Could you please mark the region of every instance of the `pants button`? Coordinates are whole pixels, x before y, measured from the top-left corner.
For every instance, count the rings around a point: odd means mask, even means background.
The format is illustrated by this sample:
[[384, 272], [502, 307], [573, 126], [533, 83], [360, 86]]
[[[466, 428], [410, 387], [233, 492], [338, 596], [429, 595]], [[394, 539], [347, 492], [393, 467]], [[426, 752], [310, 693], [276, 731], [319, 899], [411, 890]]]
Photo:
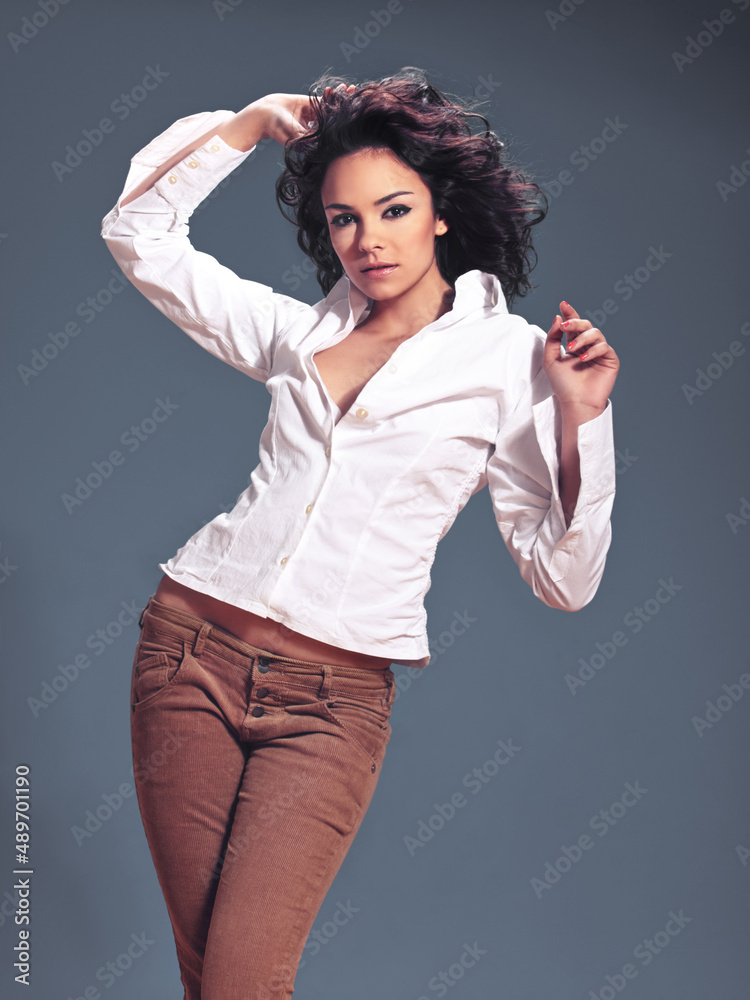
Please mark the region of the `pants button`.
[[267, 696], [269, 692], [269, 689], [265, 687], [259, 687], [256, 692], [257, 697], [262, 698]]
[[262, 673], [268, 672], [269, 668], [269, 659], [266, 657], [259, 657], [258, 662], [258, 670]]
[[261, 706], [257, 706], [252, 709], [251, 714], [255, 717], [259, 717], [264, 715], [265, 709]]

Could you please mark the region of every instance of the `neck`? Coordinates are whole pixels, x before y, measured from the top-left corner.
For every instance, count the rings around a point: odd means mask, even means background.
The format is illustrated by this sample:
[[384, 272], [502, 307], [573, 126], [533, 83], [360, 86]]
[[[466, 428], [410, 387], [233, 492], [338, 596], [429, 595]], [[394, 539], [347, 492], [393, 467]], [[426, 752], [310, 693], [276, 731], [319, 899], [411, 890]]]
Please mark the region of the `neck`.
[[385, 301], [376, 300], [368, 317], [359, 327], [372, 324], [397, 337], [408, 337], [422, 329], [439, 318], [451, 309], [455, 298], [455, 291], [436, 268], [436, 276], [429, 289], [413, 289], [401, 296]]

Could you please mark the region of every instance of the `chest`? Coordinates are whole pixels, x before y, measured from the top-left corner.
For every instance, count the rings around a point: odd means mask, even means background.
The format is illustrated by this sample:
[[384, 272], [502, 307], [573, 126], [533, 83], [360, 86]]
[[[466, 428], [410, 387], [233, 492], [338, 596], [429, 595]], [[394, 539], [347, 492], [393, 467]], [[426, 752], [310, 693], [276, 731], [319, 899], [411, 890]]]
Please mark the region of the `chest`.
[[316, 352], [313, 356], [313, 361], [330, 397], [343, 413], [349, 410], [365, 386], [378, 370], [385, 365], [402, 341], [392, 339], [387, 341], [379, 338], [373, 334], [354, 330], [340, 342], [329, 348]]

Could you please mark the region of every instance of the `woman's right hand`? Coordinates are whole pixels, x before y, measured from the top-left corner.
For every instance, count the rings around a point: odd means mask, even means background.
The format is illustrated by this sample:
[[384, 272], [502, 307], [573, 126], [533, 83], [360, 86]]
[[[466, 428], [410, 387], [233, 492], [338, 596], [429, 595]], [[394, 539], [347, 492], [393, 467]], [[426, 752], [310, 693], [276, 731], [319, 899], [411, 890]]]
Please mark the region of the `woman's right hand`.
[[[238, 114], [254, 118], [261, 133], [260, 138], [271, 138], [283, 145], [289, 141], [308, 132], [316, 124], [316, 116], [313, 104], [308, 96], [296, 94], [275, 93], [262, 97], [249, 105]], [[340, 84], [338, 89], [346, 87], [347, 92], [356, 89], [355, 85]], [[331, 93], [331, 88], [324, 88], [323, 100]]]

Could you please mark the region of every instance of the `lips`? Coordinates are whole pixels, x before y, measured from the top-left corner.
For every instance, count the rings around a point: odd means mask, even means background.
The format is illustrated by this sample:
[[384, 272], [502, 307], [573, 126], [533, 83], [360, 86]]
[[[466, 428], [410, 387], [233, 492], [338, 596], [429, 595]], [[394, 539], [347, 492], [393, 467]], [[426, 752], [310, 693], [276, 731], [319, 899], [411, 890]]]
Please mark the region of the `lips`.
[[396, 265], [391, 263], [383, 262], [379, 262], [375, 264], [362, 269], [362, 273], [365, 273], [369, 271], [374, 270], [382, 269], [390, 267], [395, 267]]

